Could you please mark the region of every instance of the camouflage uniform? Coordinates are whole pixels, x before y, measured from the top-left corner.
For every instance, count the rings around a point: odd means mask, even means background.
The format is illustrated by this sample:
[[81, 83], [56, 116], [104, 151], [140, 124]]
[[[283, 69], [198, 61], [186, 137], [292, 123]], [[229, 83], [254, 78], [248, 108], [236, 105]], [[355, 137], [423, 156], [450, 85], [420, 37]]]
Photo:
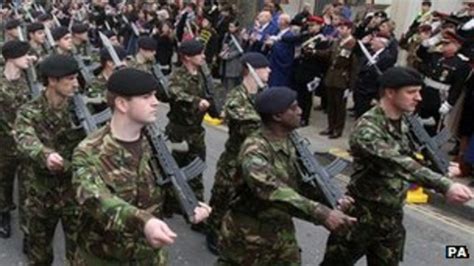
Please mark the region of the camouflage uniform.
[[113, 137], [110, 131], [111, 126], [107, 125], [86, 138], [76, 149], [73, 158], [73, 184], [76, 190], [76, 198], [81, 208], [80, 231], [78, 238], [78, 243], [80, 254], [86, 265], [166, 265], [166, 255], [163, 249], [153, 249], [146, 240], [143, 231], [145, 223], [154, 216], [159, 218], [162, 207], [163, 197], [161, 189], [156, 186], [155, 178], [149, 166], [149, 162], [151, 155], [151, 148], [145, 138], [142, 138], [138, 144], [140, 148], [141, 158], [133, 156], [131, 151]]
[[301, 265], [301, 259], [300, 250], [297, 244], [292, 217], [297, 217], [316, 224], [322, 223], [327, 217], [330, 210], [323, 205], [310, 199], [316, 197], [316, 193], [310, 193], [304, 185], [301, 177], [298, 172], [296, 150], [289, 138], [269, 141], [260, 130], [253, 135], [248, 137], [243, 144], [239, 156], [240, 166], [239, 170], [244, 183], [236, 188], [237, 194], [222, 222], [221, 233], [219, 241], [220, 253], [217, 265]]
[[89, 86], [87, 88], [85, 92], [85, 94], [87, 97], [88, 106], [89, 106], [93, 113], [99, 112], [107, 108], [106, 100], [105, 96], [106, 92], [106, 84], [107, 80], [103, 74], [99, 73]]
[[[204, 92], [202, 88], [204, 80], [201, 75], [191, 75], [183, 66], [175, 70], [171, 75], [169, 80], [170, 110], [167, 115], [169, 119], [166, 129], [166, 133], [171, 142], [178, 143], [186, 141], [189, 148], [188, 152], [179, 152], [173, 151], [173, 156], [180, 167], [185, 166], [197, 157], [199, 157], [204, 161], [206, 157], [205, 136], [205, 132], [202, 123], [205, 113], [199, 111], [198, 107], [199, 103], [204, 97]], [[179, 206], [176, 200], [174, 200], [174, 194], [171, 188], [167, 190], [167, 197], [166, 204], [164, 208], [165, 214], [168, 216], [175, 212], [179, 212]], [[202, 201], [204, 197], [204, 188], [202, 175], [195, 178], [189, 182], [198, 199]]]
[[44, 48], [43, 46], [39, 45], [39, 46], [35, 43], [33, 47], [32, 42], [33, 44], [32, 40], [30, 43], [31, 49], [30, 48], [30, 53], [38, 58], [38, 62], [43, 59], [43, 58], [47, 56], [47, 52]]
[[227, 100], [224, 106], [225, 114], [225, 121], [229, 128], [229, 137], [225, 145], [225, 150], [221, 155], [217, 163], [217, 167], [213, 186], [211, 193], [210, 205], [213, 210], [208, 220], [209, 229], [216, 233], [219, 232], [222, 219], [228, 209], [230, 200], [234, 194], [233, 190], [239, 180], [234, 180], [238, 167], [238, 154], [241, 146], [245, 139], [259, 128], [261, 118], [255, 110], [253, 96], [248, 93], [244, 85], [240, 85], [229, 92]]
[[30, 96], [30, 91], [26, 79], [22, 76], [20, 79], [13, 81], [6, 80], [2, 72], [0, 80], [0, 148], [0, 212], [9, 212], [15, 208], [12, 197], [13, 193], [13, 186], [15, 174], [17, 173], [20, 160], [12, 134], [12, 129], [18, 108], [29, 100]]
[[416, 183], [443, 193], [447, 191], [452, 181], [424, 167], [415, 161], [408, 135], [408, 126], [403, 122], [389, 120], [380, 106], [376, 106], [361, 117], [358, 121], [350, 138], [351, 151], [354, 158], [354, 173], [348, 186], [349, 193], [355, 200], [355, 204], [348, 214], [359, 219], [358, 223], [347, 233], [343, 235], [331, 234], [328, 240], [325, 257], [322, 265], [354, 265], [363, 255], [367, 255], [368, 265], [397, 265], [403, 257], [403, 250], [405, 235], [405, 229], [402, 223], [404, 199], [410, 182]]
[[151, 72], [152, 68], [155, 63], [155, 60], [148, 60], [138, 53], [134, 58], [129, 61], [128, 66], [129, 67], [134, 68], [147, 72]]
[[[75, 224], [77, 212], [74, 203], [74, 197], [71, 182], [71, 174], [70, 161], [74, 147], [85, 137], [82, 128], [72, 129], [71, 108], [69, 104], [59, 110], [51, 108], [44, 92], [40, 97], [24, 105], [19, 109], [14, 128], [14, 135], [19, 151], [28, 159], [28, 165], [34, 173], [25, 180], [27, 197], [25, 205], [27, 229], [30, 239], [30, 250], [28, 256], [30, 265], [50, 265], [53, 261], [53, 254], [52, 243], [56, 226], [61, 218], [66, 240], [66, 255], [68, 260], [72, 260], [75, 248], [74, 234], [76, 230]], [[61, 173], [51, 173], [46, 166], [47, 157], [54, 152], [59, 153], [64, 159], [65, 172]]]

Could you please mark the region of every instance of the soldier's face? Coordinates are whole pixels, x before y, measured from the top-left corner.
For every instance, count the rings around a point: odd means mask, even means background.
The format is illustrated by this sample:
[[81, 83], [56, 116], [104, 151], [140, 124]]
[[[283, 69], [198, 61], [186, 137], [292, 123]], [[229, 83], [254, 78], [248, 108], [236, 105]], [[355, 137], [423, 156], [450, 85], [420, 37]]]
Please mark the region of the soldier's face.
[[74, 75], [70, 75], [57, 79], [56, 88], [56, 92], [60, 95], [66, 98], [67, 97], [72, 97], [79, 86], [78, 80], [77, 79], [78, 75], [76, 74], [72, 74]]
[[15, 27], [15, 29], [7, 30], [7, 35], [8, 35], [15, 38], [16, 40], [18, 37], [18, 31]]
[[32, 40], [33, 40], [37, 43], [43, 44], [45, 41], [45, 32], [43, 30], [39, 30], [35, 32], [30, 36], [32, 36]]
[[398, 109], [402, 112], [413, 112], [421, 101], [422, 100], [420, 92], [421, 90], [421, 86], [408, 86], [397, 90], [388, 90], [389, 97], [392, 101], [394, 105]]
[[302, 110], [301, 109], [298, 105], [297, 101], [294, 101], [290, 107], [284, 112], [280, 114], [277, 115], [277, 118], [282, 125], [283, 126], [289, 130], [293, 130], [299, 127], [300, 126]]
[[121, 45], [120, 44], [118, 40], [117, 36], [113, 36], [111, 37], [110, 38], [110, 42], [113, 44], [111, 45], [117, 46]]
[[205, 62], [205, 56], [203, 52], [202, 53], [191, 57], [189, 57], [192, 64], [194, 64], [196, 66], [202, 66]]
[[154, 92], [150, 92], [150, 93], [138, 96], [131, 97], [126, 104], [128, 117], [132, 120], [138, 123], [143, 124], [147, 124], [151, 123], [155, 121], [157, 117], [158, 105], [159, 102], [156, 97]]
[[444, 42], [442, 48], [443, 53], [449, 54], [453, 54], [457, 52], [460, 47], [457, 43], [453, 42]]
[[11, 59], [14, 65], [19, 68], [23, 70], [28, 68], [30, 64], [29, 63], [29, 56], [27, 55], [25, 55], [18, 58], [12, 59]]
[[82, 41], [88, 41], [88, 34], [87, 32], [83, 32], [85, 33], [75, 34], [75, 36], [76, 38]]
[[72, 38], [71, 34], [66, 34], [64, 37], [59, 40], [57, 44], [58, 44], [59, 47], [65, 50], [71, 50], [72, 48]]
[[255, 71], [259, 77], [262, 81], [262, 82], [267, 83], [269, 78], [270, 72], [271, 74], [271, 69], [268, 67], [264, 67], [266, 68], [259, 68], [255, 69]]

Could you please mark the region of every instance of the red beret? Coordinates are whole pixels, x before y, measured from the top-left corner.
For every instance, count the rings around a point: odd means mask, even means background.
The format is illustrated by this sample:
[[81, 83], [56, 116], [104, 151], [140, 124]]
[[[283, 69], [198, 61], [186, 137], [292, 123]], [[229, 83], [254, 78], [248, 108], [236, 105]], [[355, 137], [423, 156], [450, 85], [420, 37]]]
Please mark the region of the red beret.
[[316, 23], [321, 25], [324, 24], [324, 19], [322, 17], [318, 16], [316, 16], [312, 15], [307, 18], [307, 23]]

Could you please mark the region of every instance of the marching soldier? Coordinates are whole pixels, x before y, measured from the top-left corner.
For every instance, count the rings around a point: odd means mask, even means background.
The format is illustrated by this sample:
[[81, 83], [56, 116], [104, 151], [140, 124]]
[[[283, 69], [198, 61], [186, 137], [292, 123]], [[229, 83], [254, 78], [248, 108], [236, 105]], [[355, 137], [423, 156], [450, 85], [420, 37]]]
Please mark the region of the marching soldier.
[[263, 55], [255, 52], [249, 52], [242, 56], [241, 61], [244, 71], [242, 84], [231, 90], [228, 95], [224, 107], [225, 113], [224, 117], [229, 129], [229, 137], [225, 145], [225, 150], [219, 158], [211, 194], [210, 205], [213, 211], [208, 221], [208, 230], [207, 243], [209, 248], [212, 252], [217, 253], [216, 243], [222, 219], [228, 209], [230, 202], [233, 197], [235, 188], [241, 181], [238, 177], [237, 173], [238, 169], [238, 163], [237, 159], [240, 148], [245, 139], [260, 127], [260, 117], [254, 107], [256, 95], [259, 89], [257, 83], [250, 73], [246, 63], [253, 67], [260, 80], [265, 83], [268, 81], [270, 71], [268, 59]]
[[69, 31], [66, 27], [62, 26], [54, 28], [55, 29], [51, 30], [51, 34], [56, 44], [56, 53], [62, 55], [72, 55], [73, 51], [73, 48], [72, 37]]
[[[416, 106], [422, 99], [420, 95], [421, 86], [423, 82], [421, 75], [414, 70], [399, 67], [395, 67], [386, 71], [380, 78], [381, 97], [379, 104], [363, 115], [356, 124], [349, 141], [354, 161], [354, 167], [355, 171], [348, 186], [349, 196], [354, 198], [355, 203], [346, 214], [357, 217], [358, 223], [344, 234], [331, 234], [328, 240], [324, 260], [321, 265], [353, 265], [365, 254], [369, 265], [397, 265], [403, 259], [403, 249], [405, 237], [405, 229], [402, 223], [404, 201], [410, 183], [416, 183], [435, 190], [445, 195], [449, 201], [461, 203], [470, 200], [473, 196], [469, 188], [435, 172], [423, 166], [415, 160], [408, 135], [408, 126], [401, 117], [415, 111]], [[453, 177], [459, 170], [458, 166], [453, 165], [449, 169], [449, 175]]]
[[150, 72], [155, 62], [156, 47], [157, 47], [156, 41], [152, 38], [148, 36], [143, 36], [138, 39], [138, 51], [135, 57], [129, 66], [143, 71]]
[[[289, 137], [292, 131], [299, 127], [300, 123], [301, 110], [296, 101], [297, 95], [295, 91], [285, 87], [272, 87], [257, 95], [255, 107], [261, 117], [263, 126], [243, 142], [239, 155], [238, 168], [239, 179], [243, 181], [235, 188], [236, 194], [233, 199], [231, 205], [222, 222], [221, 235], [219, 242], [220, 254], [217, 265], [301, 265], [301, 259], [300, 250], [296, 241], [295, 228], [291, 217], [297, 217], [316, 224], [321, 224], [333, 232], [346, 229], [357, 221], [353, 218], [348, 216], [337, 210], [332, 210], [320, 203], [313, 200], [316, 196], [314, 192], [306, 190], [298, 173], [296, 151]], [[344, 197], [340, 202], [343, 209], [350, 205], [350, 199]]]
[[13, 190], [14, 178], [17, 173], [20, 160], [12, 134], [13, 130], [13, 124], [19, 107], [30, 99], [30, 91], [23, 71], [27, 69], [30, 65], [28, 54], [30, 47], [27, 42], [23, 42], [16, 40], [5, 42], [2, 48], [2, 55], [6, 62], [1, 76], [0, 85], [0, 145], [2, 148], [0, 150], [0, 237], [5, 238], [9, 238], [11, 233], [10, 216], [10, 211], [15, 208], [13, 201]]
[[[76, 262], [79, 265], [166, 265], [166, 254], [162, 247], [173, 243], [177, 236], [161, 218], [164, 197], [163, 190], [156, 185], [155, 174], [149, 165], [151, 157], [151, 147], [143, 132], [145, 126], [154, 122], [156, 118], [158, 103], [155, 94], [158, 84], [151, 74], [133, 68], [126, 68], [113, 73], [107, 82], [107, 103], [113, 111], [111, 122], [91, 135], [78, 145], [74, 153], [73, 160], [74, 175], [73, 179], [77, 201], [81, 209], [80, 227], [81, 231], [78, 237], [78, 252]], [[208, 217], [211, 210], [207, 205], [201, 203], [195, 210], [194, 222], [199, 222]]]
[[[71, 33], [73, 48], [73, 54], [77, 54], [84, 57], [91, 57], [91, 50], [89, 46], [90, 45], [88, 36], [88, 32], [89, 28], [87, 24], [74, 24], [71, 28]], [[88, 59], [92, 61], [92, 57]]]
[[45, 49], [45, 43], [46, 39], [45, 38], [44, 25], [40, 23], [32, 23], [27, 26], [27, 31], [29, 43], [31, 47], [31, 53], [37, 57], [39, 62], [43, 57], [47, 56], [47, 52]]
[[21, 25], [21, 21], [16, 19], [11, 19], [5, 23], [5, 43], [6, 41], [15, 40], [19, 40], [19, 34], [18, 30]]
[[25, 180], [27, 197], [25, 205], [28, 236], [28, 260], [30, 265], [51, 265], [53, 261], [53, 248], [52, 244], [56, 227], [60, 219], [64, 230], [66, 243], [66, 258], [71, 263], [75, 250], [75, 235], [78, 229], [75, 225], [77, 219], [74, 201], [74, 193], [71, 186], [71, 177], [72, 173], [70, 165], [73, 149], [86, 136], [81, 128], [74, 128], [71, 113], [70, 99], [74, 94], [78, 86], [77, 76], [78, 66], [74, 58], [63, 55], [52, 55], [40, 62], [40, 70], [44, 84], [46, 88], [41, 96], [27, 103], [20, 108], [14, 124], [14, 135], [18, 149], [26, 159], [31, 170], [31, 175]]
[[424, 86], [422, 92], [423, 101], [421, 104], [419, 112], [421, 118], [426, 119], [434, 119], [435, 123], [431, 126], [427, 125], [426, 128], [432, 134], [436, 133], [436, 129], [441, 117], [448, 114], [457, 101], [471, 72], [468, 58], [458, 52], [462, 46], [464, 40], [456, 34], [448, 31], [444, 33], [442, 41], [442, 52], [429, 53], [427, 43], [428, 38], [425, 36], [417, 54], [423, 61], [422, 73], [425, 75]]
[[328, 103], [327, 109], [328, 117], [328, 128], [320, 133], [322, 135], [328, 135], [330, 139], [341, 138], [344, 129], [346, 113], [346, 103], [348, 91], [353, 88], [357, 75], [357, 58], [353, 51], [357, 43], [355, 39], [352, 35], [352, 22], [348, 21], [343, 21], [338, 25], [339, 39], [333, 43], [330, 49], [323, 51], [316, 51], [316, 55], [325, 56], [329, 58], [329, 67], [324, 79]]
[[[204, 46], [199, 40], [190, 40], [182, 42], [178, 49], [179, 54], [183, 65], [173, 71], [169, 78], [170, 110], [167, 115], [169, 119], [166, 129], [166, 133], [172, 143], [186, 143], [188, 148], [188, 152], [178, 151], [173, 151], [173, 156], [180, 166], [185, 166], [198, 157], [205, 161], [206, 157], [205, 132], [202, 123], [205, 114], [210, 106], [209, 102], [205, 97], [203, 86], [205, 81], [200, 72], [200, 68], [205, 62], [205, 57], [203, 52]], [[198, 176], [189, 182], [198, 199], [202, 201], [204, 197], [204, 188], [202, 176]], [[180, 209], [176, 201], [171, 200], [165, 203], [165, 214], [170, 215]], [[193, 229], [201, 230], [203, 229], [193, 224]]]

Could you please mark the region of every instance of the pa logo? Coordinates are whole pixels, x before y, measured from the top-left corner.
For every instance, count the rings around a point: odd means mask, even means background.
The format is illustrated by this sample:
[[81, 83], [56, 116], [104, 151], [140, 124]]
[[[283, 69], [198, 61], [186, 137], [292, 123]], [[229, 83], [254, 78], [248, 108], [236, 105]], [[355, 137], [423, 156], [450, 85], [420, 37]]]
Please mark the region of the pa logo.
[[447, 246], [446, 247], [446, 258], [449, 259], [469, 259], [470, 256], [468, 251], [467, 246], [459, 245], [449, 245]]

